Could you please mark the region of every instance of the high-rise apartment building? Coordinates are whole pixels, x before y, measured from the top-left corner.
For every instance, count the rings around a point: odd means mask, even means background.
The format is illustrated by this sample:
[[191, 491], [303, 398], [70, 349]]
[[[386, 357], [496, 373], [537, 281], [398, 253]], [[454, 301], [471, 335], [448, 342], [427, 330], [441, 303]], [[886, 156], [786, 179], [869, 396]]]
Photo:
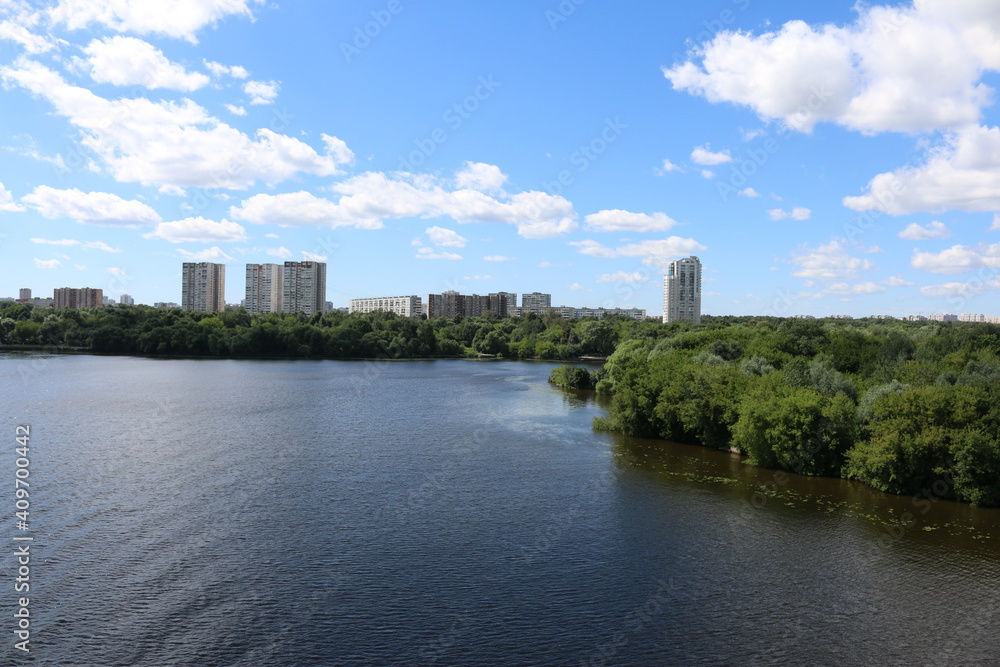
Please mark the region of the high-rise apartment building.
[[522, 300], [521, 309], [522, 314], [532, 312], [538, 315], [545, 315], [551, 307], [551, 295], [535, 292], [528, 294], [522, 294], [521, 299]]
[[134, 305], [134, 298], [130, 295], [126, 293], [122, 293], [119, 298], [119, 305]]
[[182, 309], [186, 311], [205, 312], [221, 312], [225, 310], [225, 265], [205, 262], [199, 263], [183, 263], [182, 282]]
[[491, 311], [502, 318], [508, 316], [510, 303], [508, 299], [510, 293], [495, 293], [485, 296], [475, 294], [471, 295], [463, 295], [453, 290], [438, 294], [432, 294], [427, 296], [426, 313], [428, 318], [444, 317], [453, 318], [457, 316], [472, 317], [481, 315], [487, 311]]
[[278, 313], [283, 311], [283, 284], [284, 268], [277, 264], [246, 264], [246, 287], [244, 307], [250, 313]]
[[65, 308], [74, 308], [97, 307], [102, 306], [104, 298], [102, 289], [82, 288], [55, 288], [53, 298], [53, 306], [58, 309]]
[[663, 322], [667, 323], [685, 320], [700, 324], [701, 317], [701, 300], [702, 266], [698, 257], [691, 256], [670, 263], [664, 279], [663, 306]]
[[32, 298], [32, 290], [29, 288], [20, 288], [19, 293], [19, 300], [26, 300]]
[[305, 261], [301, 262], [285, 262], [283, 269], [283, 281], [282, 312], [290, 313], [301, 312], [307, 315], [324, 312], [326, 300], [326, 264], [321, 262]]

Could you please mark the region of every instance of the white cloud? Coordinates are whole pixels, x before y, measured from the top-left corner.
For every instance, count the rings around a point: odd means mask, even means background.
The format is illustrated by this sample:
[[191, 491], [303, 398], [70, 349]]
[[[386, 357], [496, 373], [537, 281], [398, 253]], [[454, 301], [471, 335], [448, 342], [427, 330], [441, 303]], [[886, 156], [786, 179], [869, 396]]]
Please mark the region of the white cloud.
[[515, 260], [516, 258], [500, 255], [492, 255], [490, 256], [485, 256], [482, 258], [486, 261], [494, 262], [511, 261]]
[[212, 248], [197, 252], [192, 252], [180, 249], [177, 251], [189, 261], [202, 262], [221, 262], [232, 261], [235, 259], [228, 255], [216, 246]]
[[243, 85], [243, 91], [250, 99], [249, 103], [252, 105], [262, 105], [271, 104], [277, 96], [280, 87], [278, 83], [274, 81], [249, 81]]
[[277, 248], [270, 248], [265, 251], [267, 255], [274, 256], [283, 259], [287, 259], [292, 257], [293, 253], [288, 249], [283, 246]]
[[685, 170], [678, 165], [677, 165], [668, 159], [664, 159], [661, 167], [656, 170], [656, 174], [663, 175], [673, 172], [682, 172]]
[[[730, 102], [750, 107], [765, 119], [778, 119], [797, 131], [810, 132], [816, 123], [827, 121], [867, 133], [887, 131], [917, 132], [956, 127], [978, 121], [983, 107], [991, 102], [990, 90], [979, 81], [984, 69], [996, 69], [1000, 60], [996, 47], [1000, 21], [995, 4], [974, 0], [954, 4], [941, 0], [919, 0], [914, 6], [898, 8], [856, 5], [857, 20], [846, 26], [827, 24], [813, 27], [800, 20], [787, 22], [778, 30], [761, 34], [723, 31], [692, 53], [694, 59], [663, 71], [675, 89], [701, 95], [711, 102]], [[957, 4], [963, 7], [961, 14], [952, 8]]]
[[418, 254], [415, 256], [419, 259], [435, 260], [435, 259], [458, 260], [463, 259], [460, 255], [444, 251], [436, 251], [431, 248], [424, 247], [418, 249]]
[[463, 277], [463, 280], [484, 281], [492, 281], [493, 277], [490, 275], [476, 275], [472, 276], [467, 276]]
[[49, 260], [41, 260], [35, 257], [33, 261], [34, 261], [36, 268], [43, 269], [51, 269], [62, 268], [62, 263], [55, 259]]
[[196, 72], [187, 72], [183, 66], [169, 61], [160, 50], [147, 42], [134, 37], [115, 36], [92, 41], [84, 50], [88, 57], [92, 80], [101, 83], [108, 83], [119, 86], [140, 85], [150, 89], [164, 88], [186, 92], [198, 90], [209, 83], [209, 76]]
[[760, 197], [759, 193], [752, 187], [748, 187], [738, 192], [739, 195], [744, 196], [750, 198], [756, 198]]
[[502, 193], [508, 178], [497, 166], [483, 163], [466, 162], [464, 168], [456, 174], [455, 180], [458, 189], [470, 189], [491, 194]]
[[[339, 146], [337, 153], [318, 154], [313, 148], [297, 139], [262, 128], [251, 138], [208, 114], [206, 110], [190, 100], [153, 102], [145, 98], [106, 100], [86, 89], [70, 85], [57, 73], [36, 62], [21, 60], [16, 67], [0, 67], [0, 76], [9, 83], [16, 83], [47, 100], [81, 132], [83, 147], [97, 154], [117, 180], [156, 186], [246, 189], [259, 180], [272, 185], [302, 173], [324, 176], [337, 175], [345, 155]], [[329, 148], [334, 142], [324, 140]]]
[[302, 251], [302, 261], [306, 261], [323, 262], [327, 261], [328, 257], [324, 255], [317, 254], [306, 251]]
[[193, 242], [198, 243], [227, 242], [241, 242], [246, 240], [245, 230], [241, 225], [224, 219], [218, 222], [199, 217], [193, 217], [177, 221], [159, 223], [154, 231], [143, 235], [147, 239], [158, 238], [173, 243]]
[[397, 173], [390, 176], [380, 172], [368, 172], [333, 185], [332, 189], [342, 196], [337, 202], [319, 198], [305, 192], [277, 195], [258, 194], [230, 209], [230, 217], [256, 223], [269, 223], [290, 226], [354, 226], [367, 229], [381, 229], [384, 219], [450, 217], [459, 223], [492, 222], [515, 224], [521, 236], [527, 238], [547, 238], [577, 230], [576, 213], [565, 198], [536, 191], [500, 195], [496, 198], [474, 190], [466, 189], [450, 191], [441, 186], [441, 182], [431, 176]]
[[951, 236], [951, 231], [942, 223], [938, 221], [933, 221], [924, 227], [914, 222], [898, 233], [899, 238], [910, 240], [920, 240], [943, 239]]
[[143, 0], [61, 0], [58, 5], [49, 9], [48, 13], [53, 23], [64, 24], [71, 30], [85, 29], [94, 23], [119, 32], [131, 32], [139, 34], [154, 34], [183, 39], [196, 44], [196, 32], [233, 14], [253, 19], [250, 5], [263, 0], [159, 0], [153, 3]]
[[875, 269], [874, 264], [870, 261], [850, 256], [839, 239], [833, 239], [828, 243], [812, 248], [807, 245], [802, 246], [792, 254], [792, 263], [800, 268], [793, 273], [794, 276], [807, 279], [839, 281], [857, 280], [860, 271]]
[[223, 76], [230, 76], [234, 78], [243, 79], [248, 78], [249, 74], [247, 70], [241, 66], [229, 66], [213, 61], [204, 60], [204, 65], [214, 77], [219, 78]]
[[649, 240], [626, 245], [612, 249], [592, 240], [587, 240], [576, 242], [570, 242], [570, 245], [579, 248], [580, 253], [592, 256], [606, 258], [629, 257], [641, 258], [643, 265], [664, 269], [672, 261], [681, 256], [690, 255], [708, 249], [693, 239], [672, 236], [662, 240]]
[[909, 166], [875, 176], [868, 184], [864, 195], [844, 198], [844, 205], [855, 210], [879, 210], [894, 215], [922, 212], [936, 212], [955, 209], [972, 212], [991, 212], [1000, 209], [1000, 180], [996, 176], [1000, 168], [1000, 127], [969, 126], [948, 135], [943, 145], [930, 149], [923, 164], [915, 167]]
[[239, 116], [246, 116], [247, 112], [244, 107], [230, 104], [224, 104], [225, 108], [234, 115]]
[[732, 162], [732, 158], [728, 150], [717, 152], [712, 152], [707, 145], [694, 148], [690, 156], [692, 161], [697, 164], [705, 166], [713, 166]]
[[923, 253], [915, 250], [911, 258], [911, 267], [937, 274], [953, 274], [964, 273], [981, 268], [1000, 268], [1000, 243], [995, 244], [975, 246], [955, 245], [938, 253]]
[[264, 235], [266, 239], [267, 238], [277, 239], [280, 238], [278, 234], [269, 233]]
[[796, 207], [790, 211], [786, 211], [782, 209], [772, 209], [767, 211], [772, 221], [773, 220], [781, 220], [789, 218], [801, 221], [808, 220], [811, 216], [811, 210], [804, 207]]
[[901, 275], [897, 274], [886, 279], [881, 282], [888, 287], [896, 287], [911, 286], [915, 284], [904, 279]]
[[579, 291], [584, 289], [584, 288], [581, 284], [577, 283], [572, 283], [574, 284], [569, 285], [569, 289], [573, 291]]
[[38, 187], [30, 194], [23, 197], [22, 202], [29, 204], [45, 217], [51, 219], [68, 217], [85, 224], [132, 226], [155, 224], [160, 221], [160, 216], [146, 204], [135, 200], [125, 200], [113, 194], [100, 192], [85, 193], [77, 189], [59, 190], [44, 185]]
[[2, 182], [0, 184], [0, 211], [9, 212], [14, 212], [23, 211], [23, 208], [14, 202], [13, 196], [5, 187]]
[[603, 274], [596, 277], [596, 282], [601, 283], [627, 283], [632, 284], [643, 283], [647, 283], [651, 280], [647, 274], [640, 272], [633, 272], [620, 271], [610, 274]]
[[468, 240], [455, 232], [455, 231], [440, 227], [435, 226], [426, 229], [425, 232], [433, 244], [439, 246], [463, 248], [466, 244]]
[[984, 291], [989, 290], [1000, 289], [1000, 280], [977, 281], [969, 283], [957, 282], [952, 282], [938, 285], [924, 286], [920, 288], [921, 294], [927, 297], [960, 297], [969, 298], [981, 295]]
[[711, 180], [715, 178], [715, 173], [710, 170], [706, 169], [701, 169], [700, 173], [705, 180]]
[[105, 270], [110, 274], [115, 275], [125, 275], [126, 272], [122, 269], [118, 267], [109, 267]]
[[674, 226], [676, 222], [665, 214], [657, 212], [650, 215], [615, 209], [602, 211], [585, 217], [588, 228], [601, 231], [619, 231], [652, 232], [666, 231]]
[[[563, 268], [568, 267], [573, 265], [571, 264], [562, 264], [550, 262], [546, 260], [544, 260], [538, 263], [538, 268]], [[589, 243], [597, 243], [592, 241]]]
[[841, 282], [830, 284], [826, 289], [826, 293], [837, 295], [866, 295], [884, 292], [886, 288], [873, 282], [863, 282], [852, 284]]
[[[38, 54], [47, 52], [53, 49], [55, 45], [51, 40], [33, 32], [29, 28], [36, 27], [38, 20], [37, 14], [26, 11], [17, 13], [13, 18], [0, 22], [0, 40], [9, 40], [21, 45], [28, 54]], [[5, 4], [0, 2], [0, 8]]]
[[83, 244], [82, 248], [85, 250], [99, 250], [105, 252], [116, 253], [121, 252], [121, 248], [114, 248], [103, 242], [99, 241], [91, 241]]
[[56, 240], [48, 240], [40, 238], [31, 238], [30, 241], [37, 244], [43, 244], [65, 246], [72, 246], [79, 245], [80, 241], [68, 239]]

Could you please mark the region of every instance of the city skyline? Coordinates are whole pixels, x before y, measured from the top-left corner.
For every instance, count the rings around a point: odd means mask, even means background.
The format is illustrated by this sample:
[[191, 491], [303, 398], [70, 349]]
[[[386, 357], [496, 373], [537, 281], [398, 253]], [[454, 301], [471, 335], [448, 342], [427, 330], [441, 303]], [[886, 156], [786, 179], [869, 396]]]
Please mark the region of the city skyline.
[[[344, 6], [307, 2], [282, 7], [253, 0], [206, 0], [200, 13], [165, 2], [138, 15], [85, 2], [49, 1], [34, 7], [15, 1], [0, 7], [0, 76], [5, 113], [0, 172], [0, 293], [12, 296], [29, 284], [38, 298], [66, 285], [89, 285], [116, 300], [124, 291], [141, 303], [178, 302], [181, 262], [221, 262], [233, 277], [249, 262], [322, 261], [330, 267], [328, 299], [338, 307], [367, 294], [489, 293], [519, 285], [546, 288], [555, 303], [662, 310], [662, 278], [670, 262], [694, 254], [705, 262], [702, 313], [724, 315], [1000, 313], [1000, 131], [993, 87], [1000, 67], [1000, 7], [970, 0], [958, 10], [941, 0], [896, 5], [725, 0], [692, 5], [511, 2], [483, 8], [450, 1], [427, 6], [371, 1]], [[242, 287], [230, 278], [224, 301], [240, 303]]]

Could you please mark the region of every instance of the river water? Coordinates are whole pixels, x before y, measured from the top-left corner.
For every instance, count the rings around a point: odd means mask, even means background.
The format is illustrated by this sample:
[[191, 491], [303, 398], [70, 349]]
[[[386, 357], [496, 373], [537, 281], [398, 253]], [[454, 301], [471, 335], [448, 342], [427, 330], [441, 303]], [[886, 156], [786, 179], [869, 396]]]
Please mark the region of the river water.
[[[592, 432], [591, 420], [604, 412], [597, 397], [549, 387], [550, 363], [445, 361], [381, 362], [174, 360], [87, 356], [10, 355], [0, 358], [0, 410], [8, 443], [0, 468], [7, 487], [0, 586], [2, 661], [62, 665], [667, 665], [679, 664], [962, 665], [1000, 663], [1000, 512], [939, 501], [933, 487], [920, 500], [890, 496], [842, 480], [810, 479], [749, 467], [729, 453]], [[15, 650], [16, 571], [14, 536], [31, 536], [30, 655]], [[14, 515], [15, 427], [30, 425], [30, 520], [27, 532], [16, 529]]]

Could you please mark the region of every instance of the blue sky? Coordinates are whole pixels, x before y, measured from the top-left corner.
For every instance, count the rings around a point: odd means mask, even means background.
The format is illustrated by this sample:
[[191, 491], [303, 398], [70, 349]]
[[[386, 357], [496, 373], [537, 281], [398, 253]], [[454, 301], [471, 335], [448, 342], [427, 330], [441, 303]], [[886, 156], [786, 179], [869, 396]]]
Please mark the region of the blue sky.
[[0, 0], [0, 296], [16, 296], [20, 286], [49, 297], [54, 287], [100, 287], [113, 298], [126, 291], [140, 303], [180, 301], [182, 261], [226, 262], [228, 302], [243, 298], [245, 264], [316, 258], [328, 262], [328, 299], [344, 307], [350, 298], [442, 292], [550, 292], [556, 305], [640, 307], [661, 314], [663, 266], [674, 259], [696, 253], [705, 265], [703, 311], [713, 314], [901, 315], [939, 312], [1000, 314], [1000, 132], [995, 101], [1000, 67], [1000, 5], [991, 0], [930, 0], [892, 5], [729, 0], [693, 3], [507, 0], [421, 3], [405, 0], [265, 3], [254, 0], [53, 0], [47, 3]]

